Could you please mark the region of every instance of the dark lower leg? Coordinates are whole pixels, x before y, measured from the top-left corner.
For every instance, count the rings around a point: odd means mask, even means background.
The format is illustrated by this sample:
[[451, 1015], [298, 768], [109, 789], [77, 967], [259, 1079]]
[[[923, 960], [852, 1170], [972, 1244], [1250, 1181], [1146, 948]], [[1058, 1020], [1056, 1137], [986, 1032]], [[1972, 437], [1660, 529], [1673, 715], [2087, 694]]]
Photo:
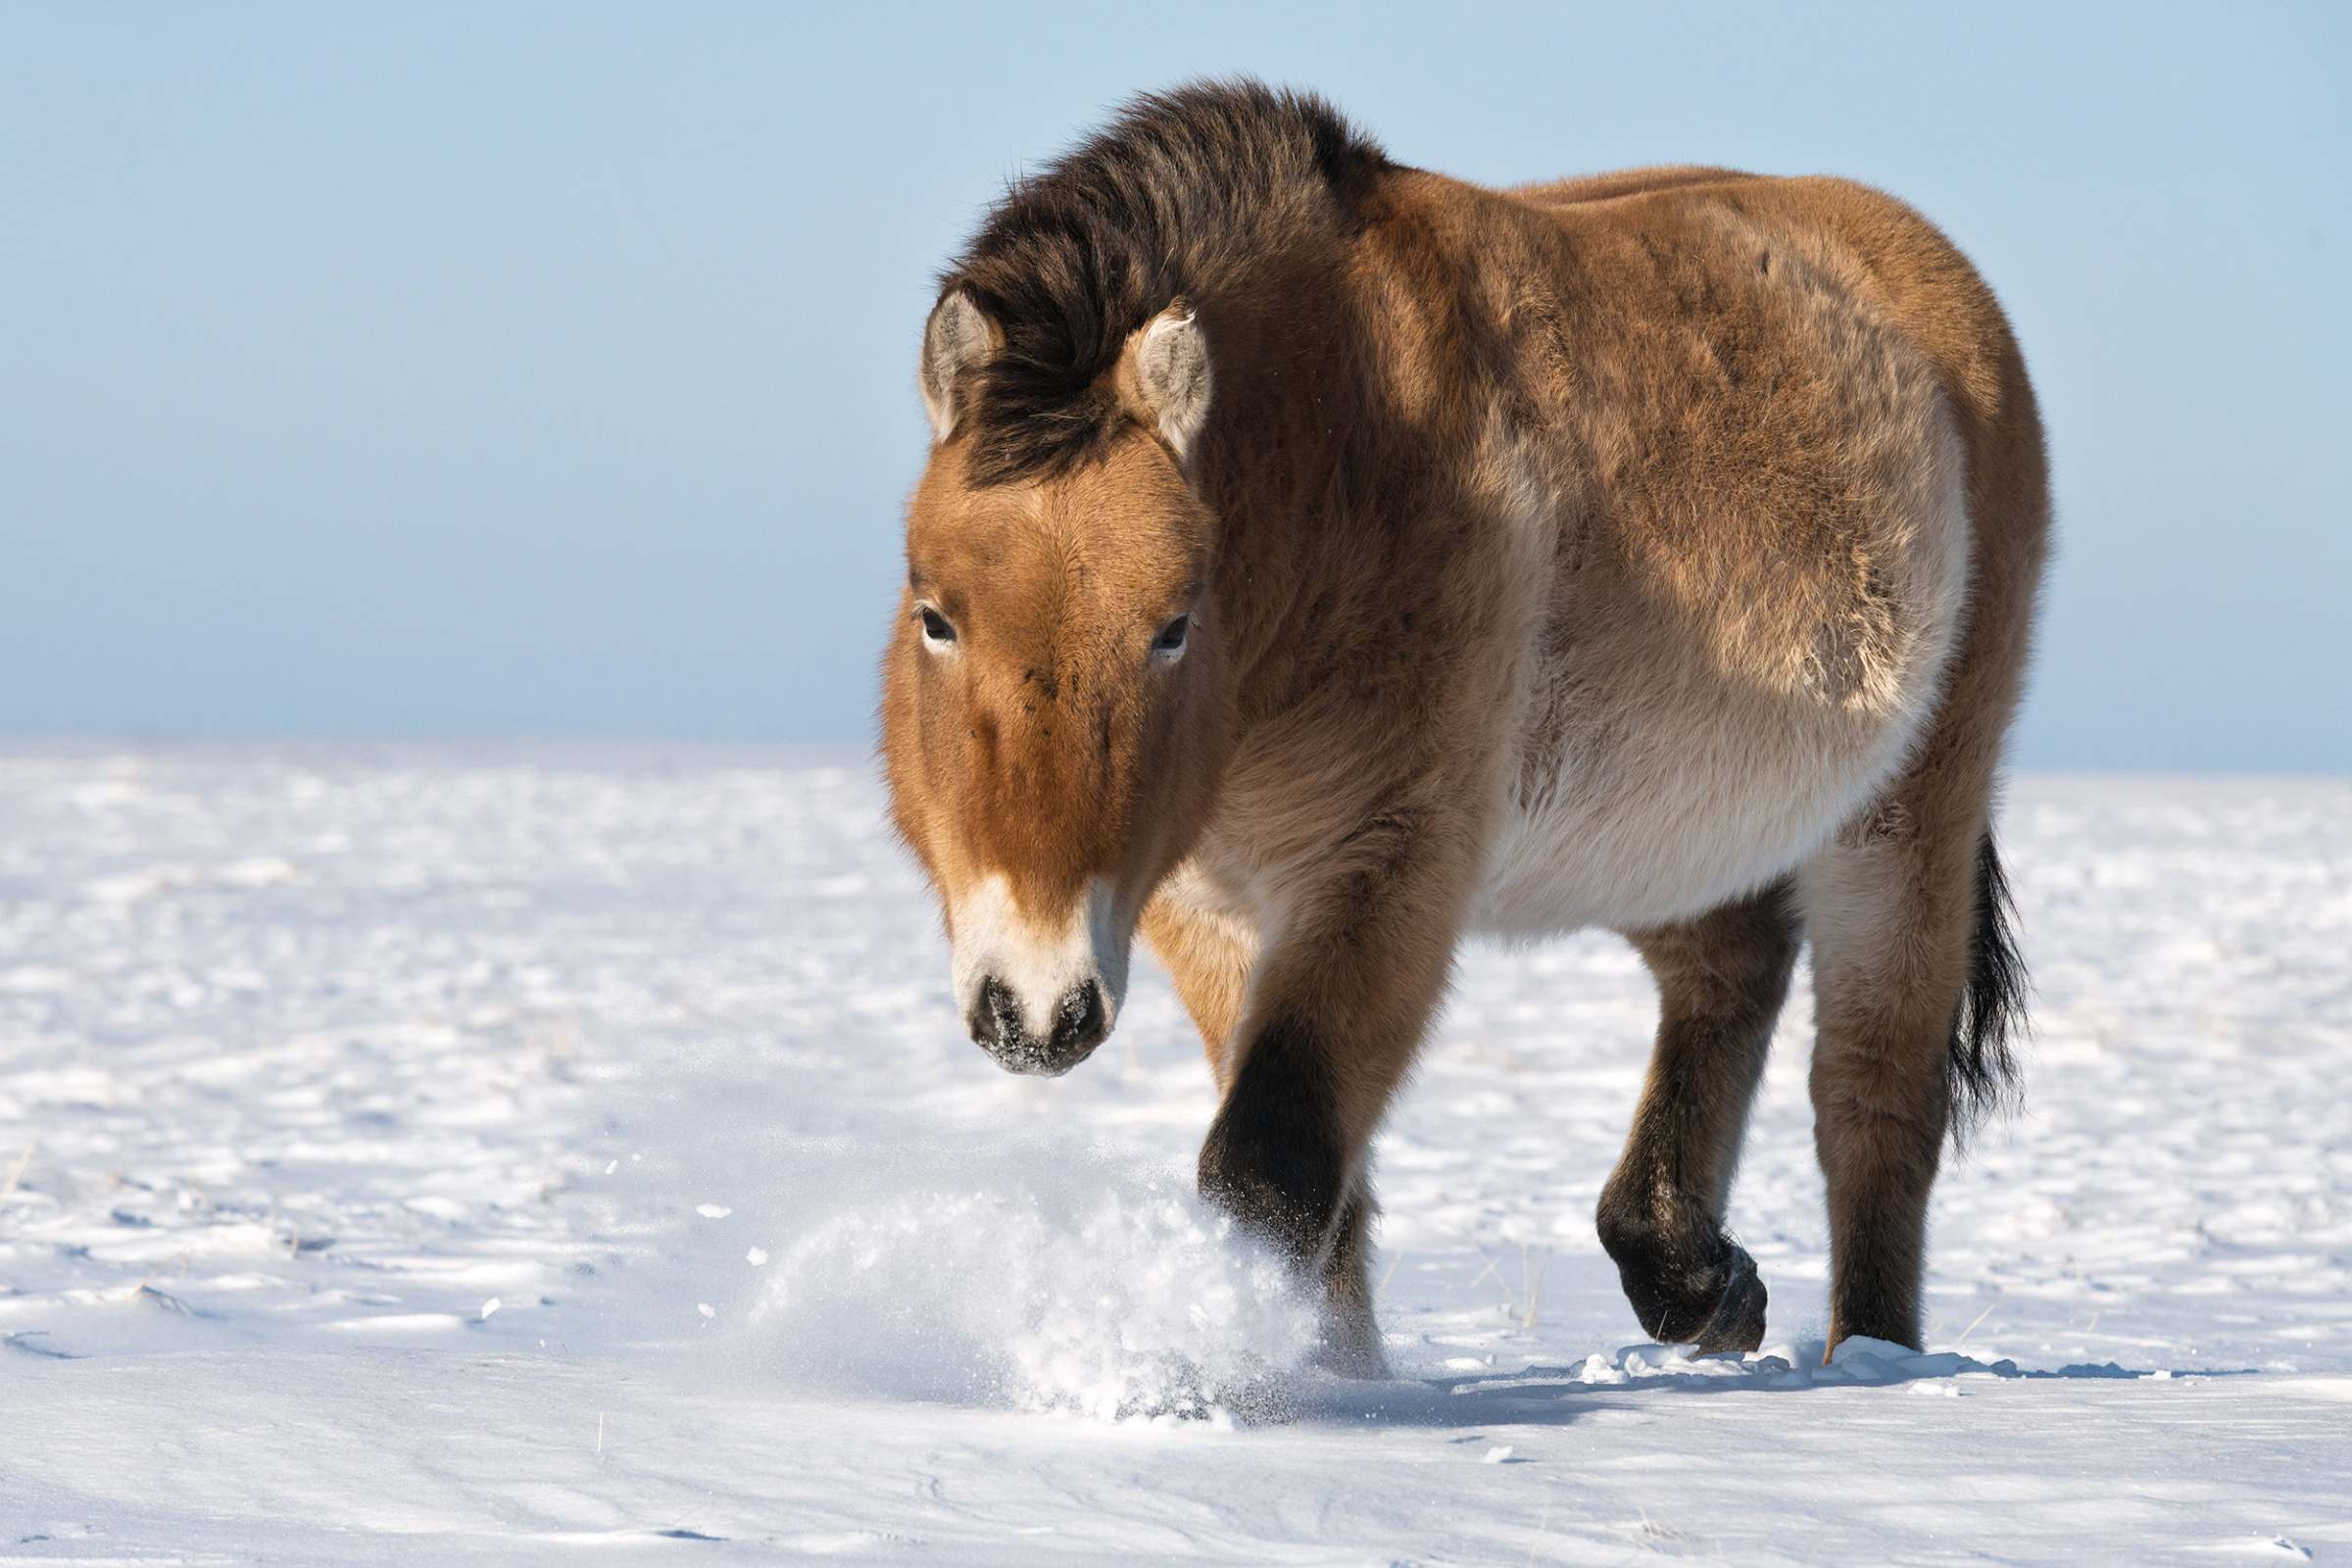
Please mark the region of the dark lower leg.
[[1368, 1275], [1370, 1219], [1375, 1211], [1368, 1177], [1360, 1174], [1353, 1183], [1332, 1236], [1322, 1272], [1326, 1310], [1322, 1343], [1315, 1359], [1324, 1369], [1358, 1378], [1381, 1378], [1387, 1376], [1387, 1364], [1374, 1313], [1373, 1292]]
[[1890, 1111], [1857, 1104], [1849, 1087], [1815, 1066], [1816, 1144], [1827, 1186], [1832, 1241], [1831, 1346], [1856, 1334], [1921, 1348], [1919, 1304], [1928, 1202], [1937, 1171], [1945, 1127], [1940, 1102]]
[[1326, 1310], [1317, 1364], [1351, 1377], [1381, 1377], [1386, 1371], [1367, 1272], [1369, 1222], [1375, 1210], [1367, 1170], [1351, 1168], [1328, 1064], [1303, 1031], [1278, 1025], [1261, 1032], [1245, 1058], [1200, 1153], [1199, 1176], [1201, 1193], [1278, 1248], [1298, 1271], [1319, 1282]]
[[1339, 1122], [1333, 1075], [1320, 1042], [1301, 1028], [1277, 1021], [1260, 1032], [1242, 1062], [1200, 1154], [1199, 1181], [1201, 1193], [1281, 1250], [1294, 1267], [1308, 1271], [1323, 1258], [1346, 1191], [1348, 1161]]
[[1653, 1061], [1627, 1147], [1602, 1194], [1598, 1229], [1643, 1330], [1664, 1343], [1695, 1343], [1708, 1351], [1756, 1348], [1762, 1342], [1766, 1294], [1749, 1257], [1724, 1233], [1723, 1218], [1747, 1110], [1764, 1064], [1771, 1030], [1785, 996], [1799, 937], [1782, 888], [1681, 925], [1632, 935], [1660, 983], [1661, 1020]]

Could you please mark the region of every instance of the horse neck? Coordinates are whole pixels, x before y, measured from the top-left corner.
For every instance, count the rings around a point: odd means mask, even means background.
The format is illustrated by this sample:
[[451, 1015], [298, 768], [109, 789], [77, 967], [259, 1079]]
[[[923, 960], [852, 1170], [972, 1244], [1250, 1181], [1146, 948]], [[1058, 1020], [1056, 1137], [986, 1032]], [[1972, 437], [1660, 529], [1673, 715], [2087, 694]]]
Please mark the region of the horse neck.
[[1335, 253], [1298, 258], [1230, 301], [1220, 302], [1217, 337], [1235, 349], [1214, 348], [1218, 412], [1211, 418], [1198, 469], [1204, 498], [1219, 517], [1214, 587], [1227, 656], [1242, 680], [1279, 647], [1283, 630], [1325, 574], [1325, 558], [1340, 542], [1347, 449], [1358, 436], [1369, 399], [1351, 323], [1355, 312], [1342, 281], [1344, 259]]

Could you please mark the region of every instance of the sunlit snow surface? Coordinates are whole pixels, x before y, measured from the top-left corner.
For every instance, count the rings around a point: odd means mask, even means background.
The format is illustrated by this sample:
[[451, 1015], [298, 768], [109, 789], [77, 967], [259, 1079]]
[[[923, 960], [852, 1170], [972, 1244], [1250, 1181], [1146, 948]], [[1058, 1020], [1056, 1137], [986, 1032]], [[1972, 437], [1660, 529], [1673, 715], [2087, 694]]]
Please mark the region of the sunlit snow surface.
[[1450, 1008], [1380, 1145], [1382, 1316], [1396, 1381], [1348, 1385], [1298, 1372], [1312, 1323], [1276, 1267], [1195, 1200], [1189, 1165], [1213, 1106], [1197, 1040], [1148, 965], [1109, 1044], [1065, 1080], [1010, 1078], [959, 1036], [930, 898], [885, 829], [867, 762], [850, 754], [386, 746], [133, 748], [13, 741], [0, 756], [0, 1560], [420, 1562], [858, 1553], [883, 1561], [1622, 1562], [1656, 1553], [1755, 1562], [2352, 1560], [2352, 784], [2024, 778], [2003, 824], [2038, 994], [2025, 1110], [1948, 1165], [1936, 1197], [1927, 1359], [1861, 1345], [1820, 1368], [1827, 1247], [1803, 1084], [1809, 1009], [1792, 1004], [1755, 1117], [1732, 1216], [1773, 1291], [1767, 1351], [1744, 1362], [1694, 1361], [1642, 1342], [1590, 1220], [1639, 1088], [1655, 1003], [1643, 970], [1614, 937], [1465, 954]]

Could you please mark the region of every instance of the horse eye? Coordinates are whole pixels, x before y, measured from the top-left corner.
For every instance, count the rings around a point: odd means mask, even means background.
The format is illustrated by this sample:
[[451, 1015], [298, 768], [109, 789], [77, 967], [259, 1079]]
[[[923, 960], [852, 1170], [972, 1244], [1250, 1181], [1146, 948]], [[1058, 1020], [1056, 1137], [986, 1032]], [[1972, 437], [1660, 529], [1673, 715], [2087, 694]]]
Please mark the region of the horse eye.
[[919, 607], [924, 635], [927, 641], [943, 645], [955, 643], [956, 635], [953, 625], [937, 611], [928, 605]]
[[1152, 651], [1156, 654], [1173, 656], [1181, 653], [1184, 649], [1189, 628], [1189, 614], [1177, 616], [1162, 628], [1152, 646]]

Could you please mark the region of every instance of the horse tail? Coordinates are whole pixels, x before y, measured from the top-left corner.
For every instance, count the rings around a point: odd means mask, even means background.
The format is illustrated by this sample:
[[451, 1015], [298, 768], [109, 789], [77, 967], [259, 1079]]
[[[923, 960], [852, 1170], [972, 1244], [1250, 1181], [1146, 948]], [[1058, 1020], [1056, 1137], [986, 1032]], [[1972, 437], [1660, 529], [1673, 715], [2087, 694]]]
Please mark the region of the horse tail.
[[1946, 1081], [1954, 1110], [1953, 1127], [1956, 1141], [1961, 1142], [1989, 1115], [2015, 1107], [2018, 1097], [2018, 1062], [2011, 1043], [2027, 1030], [2028, 970], [2017, 944], [2015, 901], [1989, 826], [1980, 840], [1977, 861], [1976, 918], [1969, 974], [1954, 1018], [1947, 1051]]

